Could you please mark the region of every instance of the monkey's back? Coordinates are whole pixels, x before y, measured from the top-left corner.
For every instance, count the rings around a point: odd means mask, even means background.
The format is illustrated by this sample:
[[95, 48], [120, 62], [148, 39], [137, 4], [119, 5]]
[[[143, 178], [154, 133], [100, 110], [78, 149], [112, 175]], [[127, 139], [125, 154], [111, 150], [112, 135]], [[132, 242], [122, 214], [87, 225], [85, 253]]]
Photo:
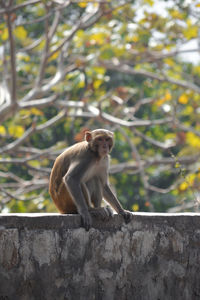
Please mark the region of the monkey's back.
[[78, 158], [88, 151], [88, 146], [87, 142], [83, 141], [83, 142], [78, 143], [68, 148], [56, 158], [50, 175], [49, 186], [49, 192], [56, 206], [61, 213], [77, 213], [77, 210], [75, 205], [70, 194], [63, 181], [63, 178], [67, 172], [69, 168], [72, 159], [73, 161], [77, 155]]

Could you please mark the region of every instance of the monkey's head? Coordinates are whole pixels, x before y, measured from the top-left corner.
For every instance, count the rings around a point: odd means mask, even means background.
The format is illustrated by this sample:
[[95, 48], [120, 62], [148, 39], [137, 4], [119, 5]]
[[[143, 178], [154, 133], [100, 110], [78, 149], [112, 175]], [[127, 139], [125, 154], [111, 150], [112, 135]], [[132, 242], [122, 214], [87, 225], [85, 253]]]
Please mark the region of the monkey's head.
[[103, 157], [109, 154], [111, 151], [113, 147], [114, 143], [114, 135], [111, 131], [103, 129], [95, 129], [97, 130], [89, 131], [85, 132], [85, 139], [88, 143], [91, 150], [96, 153], [99, 157]]

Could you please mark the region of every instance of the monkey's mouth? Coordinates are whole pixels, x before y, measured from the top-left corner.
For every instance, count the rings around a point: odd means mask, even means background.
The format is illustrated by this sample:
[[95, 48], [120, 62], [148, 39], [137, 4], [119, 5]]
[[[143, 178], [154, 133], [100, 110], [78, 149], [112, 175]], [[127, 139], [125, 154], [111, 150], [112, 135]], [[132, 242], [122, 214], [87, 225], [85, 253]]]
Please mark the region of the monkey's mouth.
[[110, 154], [109, 153], [109, 149], [105, 148], [104, 148], [100, 150], [99, 153], [101, 156], [104, 155]]

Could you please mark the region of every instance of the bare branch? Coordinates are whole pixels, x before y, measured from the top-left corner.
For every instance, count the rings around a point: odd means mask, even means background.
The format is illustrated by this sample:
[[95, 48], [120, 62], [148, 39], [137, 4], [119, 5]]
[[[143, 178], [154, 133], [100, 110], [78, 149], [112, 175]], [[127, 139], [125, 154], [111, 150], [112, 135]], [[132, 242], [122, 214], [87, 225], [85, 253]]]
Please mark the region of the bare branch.
[[50, 127], [59, 121], [63, 119], [66, 115], [66, 113], [64, 109], [63, 111], [62, 111], [57, 115], [51, 119], [46, 122], [46, 123], [39, 125], [36, 127], [36, 131], [43, 131], [43, 130], [48, 128]]
[[39, 18], [35, 18], [29, 21], [24, 22], [20, 22], [19, 26], [21, 26], [33, 24], [45, 21], [48, 18], [54, 14], [55, 12], [60, 11], [69, 6], [70, 5], [70, 1], [65, 1], [62, 5], [58, 5], [58, 7], [52, 8], [51, 7], [51, 11], [47, 14], [46, 15]]
[[182, 124], [177, 120], [175, 122], [175, 126], [180, 129], [187, 132], [191, 132], [200, 137], [200, 133], [197, 129], [196, 131], [193, 127], [186, 126]]
[[108, 69], [109, 70], [115, 70], [119, 72], [131, 75], [141, 75], [150, 78], [155, 79], [162, 82], [164, 81], [186, 88], [190, 89], [198, 93], [200, 93], [200, 87], [199, 87], [193, 83], [188, 82], [174, 79], [169, 77], [165, 75], [159, 74], [160, 75], [144, 70], [140, 69], [140, 70], [135, 69], [126, 64], [121, 63], [116, 59], [113, 60], [115, 61], [99, 61], [99, 65], [104, 67]]
[[[77, 66], [74, 64], [70, 64], [72, 65], [68, 65], [64, 70], [61, 71], [59, 68], [58, 70], [54, 77], [46, 84], [40, 88], [40, 92], [44, 92], [43, 93], [50, 91], [50, 89], [63, 79], [68, 73], [73, 71], [77, 69]], [[22, 101], [26, 101], [28, 100], [24, 100]]]
[[57, 48], [48, 55], [48, 58], [55, 54], [57, 52], [61, 50], [65, 44], [67, 44], [74, 36], [79, 29], [86, 29], [91, 26], [99, 20], [102, 15], [102, 13], [100, 9], [98, 9], [95, 13], [91, 14], [89, 14], [84, 17], [79, 21], [74, 26], [71, 30], [69, 34], [61, 43]]
[[78, 22], [78, 23], [74, 25], [74, 26], [71, 30], [69, 34], [61, 43], [55, 50], [48, 54], [48, 58], [49, 58], [62, 49], [65, 44], [72, 39], [76, 32], [80, 29], [81, 25], [81, 21]]
[[141, 176], [141, 179], [144, 185], [145, 190], [147, 190], [149, 185], [147, 179], [145, 172], [144, 166], [142, 162], [141, 157], [136, 147], [130, 140], [128, 136], [125, 131], [121, 128], [119, 127], [118, 129], [123, 135], [129, 144], [131, 148], [133, 156], [135, 157], [137, 165], [138, 165], [138, 171]]
[[156, 120], [139, 120], [137, 119], [133, 121], [128, 121], [120, 119], [102, 111], [94, 106], [90, 105], [88, 105], [80, 101], [67, 101], [65, 102], [61, 101], [57, 101], [58, 105], [62, 107], [70, 107], [86, 109], [90, 112], [89, 116], [95, 118], [99, 117], [100, 118], [107, 121], [107, 122], [112, 123], [116, 125], [119, 125], [131, 128], [136, 127], [146, 126], [161, 125], [169, 123], [170, 123], [174, 120], [170, 117]]
[[161, 125], [166, 124], [172, 122], [172, 118], [169, 117], [167, 118], [155, 120], [142, 120], [128, 121], [122, 120], [116, 117], [114, 117], [109, 114], [103, 112], [99, 114], [102, 119], [114, 124], [123, 126], [131, 128], [135, 127], [146, 126]]
[[1, 172], [0, 170], [0, 177], [5, 178], [9, 178], [21, 184], [22, 183], [26, 182], [25, 181], [19, 177], [14, 174], [10, 172]]
[[13, 36], [13, 28], [12, 30], [13, 22], [11, 21], [11, 17], [10, 13], [7, 13], [7, 17], [6, 19], [8, 30], [9, 37], [10, 51], [10, 55], [11, 73], [11, 82], [12, 86], [11, 93], [11, 102], [14, 103], [15, 103], [17, 99], [16, 94], [16, 76], [17, 78], [16, 69], [16, 61], [15, 52], [16, 54], [15, 46], [15, 42]]
[[[176, 162], [173, 157], [161, 158], [154, 157], [152, 158], [147, 158], [146, 160], [142, 160], [141, 163], [144, 168], [146, 168], [150, 166], [165, 165], [170, 165], [172, 166], [176, 164]], [[137, 162], [129, 162], [125, 163], [122, 163], [110, 166], [110, 173], [113, 174], [121, 172], [131, 172], [135, 171], [138, 172], [138, 166]], [[193, 155], [189, 156], [185, 156], [178, 158], [178, 162], [182, 165], [190, 166], [191, 164], [196, 162], [200, 159], [200, 155]]]
[[137, 130], [134, 127], [133, 130], [135, 133], [137, 135], [143, 138], [143, 139], [151, 144], [156, 146], [164, 150], [168, 149], [177, 145], [176, 144], [175, 142], [167, 142], [163, 143], [155, 140], [145, 135], [141, 132]]
[[[35, 89], [38, 89], [42, 84], [42, 80], [44, 76], [46, 64], [47, 64], [48, 55], [50, 43], [50, 37], [49, 33], [51, 30], [49, 32], [49, 27], [48, 20], [50, 18], [45, 19], [45, 45], [44, 50], [42, 54], [42, 57], [39, 70], [39, 73], [36, 79], [35, 85]], [[47, 13], [48, 15], [48, 11], [46, 7]]]
[[169, 52], [165, 52], [163, 53], [159, 51], [150, 51], [148, 50], [141, 55], [142, 54], [138, 51], [134, 50], [130, 50], [130, 54], [131, 53], [135, 56], [133, 57], [137, 56], [141, 58], [140, 61], [140, 63], [148, 62], [151, 63], [164, 59], [169, 57], [173, 57], [177, 56], [181, 54], [188, 53], [199, 52], [199, 49], [197, 48], [193, 48], [195, 49], [189, 49], [183, 50], [177, 49], [173, 51]]
[[20, 52], [24, 52], [29, 51], [35, 48], [36, 47], [42, 42], [43, 38], [44, 37], [40, 37], [40, 38], [34, 41], [33, 43], [26, 47], [19, 50]]
[[56, 94], [51, 96], [50, 97], [38, 99], [27, 102], [20, 102], [19, 105], [20, 108], [30, 108], [34, 107], [41, 108], [45, 107], [50, 104], [54, 103], [57, 98], [57, 95]]
[[33, 126], [31, 127], [24, 133], [22, 137], [7, 145], [1, 148], [0, 149], [0, 154], [6, 152], [12, 151], [14, 150], [20, 145], [35, 131], [35, 127]]
[[0, 9], [0, 14], [12, 13], [13, 12], [17, 10], [25, 7], [30, 5], [34, 5], [41, 2], [41, 0], [31, 0], [27, 1], [18, 5], [13, 6], [9, 6], [4, 9]]
[[181, 205], [174, 207], [173, 207], [167, 210], [169, 211], [166, 212], [171, 213], [177, 213], [185, 211], [185, 210], [197, 208], [199, 207], [199, 203], [196, 202], [198, 201], [190, 201], [189, 203], [185, 202], [184, 201]]
[[[32, 127], [31, 127], [24, 133], [22, 137], [7, 145], [1, 148], [0, 149], [0, 153], [9, 152], [14, 150], [22, 144], [23, 144], [24, 141], [34, 133], [37, 132], [41, 131], [51, 126], [62, 119], [65, 115], [66, 114], [65, 111], [61, 111], [58, 115], [49, 120], [45, 123], [36, 127], [34, 123], [33, 123]], [[25, 159], [24, 161], [26, 161]]]

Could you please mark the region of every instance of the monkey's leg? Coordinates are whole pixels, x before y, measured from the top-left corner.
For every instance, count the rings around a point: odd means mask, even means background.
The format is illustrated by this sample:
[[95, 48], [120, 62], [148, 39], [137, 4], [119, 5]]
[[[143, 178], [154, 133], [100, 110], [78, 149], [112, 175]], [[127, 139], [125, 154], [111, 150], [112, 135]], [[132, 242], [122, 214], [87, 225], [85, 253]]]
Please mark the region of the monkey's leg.
[[[101, 204], [103, 196], [103, 189], [102, 184], [99, 178], [98, 177], [94, 177], [86, 183], [87, 187], [88, 188], [86, 188], [90, 198], [89, 212], [90, 212], [92, 216], [102, 218], [100, 219], [105, 219], [109, 218], [114, 215], [113, 214], [112, 208], [108, 206], [104, 207], [101, 207]], [[94, 207], [91, 207], [91, 203], [92, 203]]]
[[92, 203], [91, 205], [91, 195], [89, 190], [85, 183], [82, 183], [81, 186], [82, 191], [85, 199], [88, 206], [89, 207], [91, 207]]
[[[81, 184], [80, 174], [77, 172], [76, 174], [76, 168], [74, 168], [64, 176], [63, 180], [66, 186], [67, 190], [69, 190], [71, 197], [77, 208], [78, 213], [81, 215], [82, 224], [84, 228], [88, 231], [92, 224], [92, 220], [88, 209], [88, 204], [85, 198]], [[73, 174], [73, 170], [75, 170], [75, 175]]]
[[[113, 215], [112, 214], [111, 208], [107, 207], [100, 207], [101, 202], [102, 198], [102, 194], [100, 190], [97, 188], [96, 193], [94, 193], [95, 191], [95, 187], [97, 187], [96, 185], [94, 180], [90, 180], [90, 184], [86, 185], [85, 183], [82, 183], [81, 186], [85, 199], [88, 205], [88, 209], [91, 215], [95, 217], [99, 217], [103, 219], [105, 219]], [[93, 191], [93, 196], [91, 200], [91, 197], [91, 191]], [[96, 207], [92, 207], [92, 202], [93, 204]], [[94, 196], [95, 194], [95, 198]], [[98, 206], [99, 204], [99, 208]]]
[[131, 218], [131, 212], [124, 210], [120, 203], [116, 197], [111, 190], [108, 184], [104, 187], [104, 190], [103, 195], [106, 201], [115, 209], [117, 213], [121, 214], [124, 218], [126, 223], [130, 222]]
[[92, 204], [96, 208], [101, 207], [101, 204], [103, 196], [103, 189], [102, 184], [98, 178], [99, 177], [94, 177], [88, 181], [86, 185], [90, 195]]
[[52, 195], [55, 197], [52, 197], [54, 202], [60, 213], [65, 214], [73, 214], [77, 213], [77, 209], [69, 193], [64, 184], [65, 183], [61, 183], [57, 192], [53, 193], [56, 195]]

